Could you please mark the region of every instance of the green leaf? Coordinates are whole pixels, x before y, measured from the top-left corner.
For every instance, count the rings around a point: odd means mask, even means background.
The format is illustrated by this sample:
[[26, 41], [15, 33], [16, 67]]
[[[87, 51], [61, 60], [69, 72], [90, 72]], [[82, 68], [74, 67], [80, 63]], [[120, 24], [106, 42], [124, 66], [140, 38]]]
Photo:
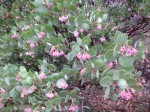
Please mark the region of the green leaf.
[[16, 96], [16, 92], [15, 88], [14, 88], [10, 90], [9, 93], [10, 97], [15, 97]]
[[141, 92], [144, 88], [144, 86], [142, 85], [138, 85], [140, 86], [132, 85], [134, 86], [130, 86], [137, 92]]
[[20, 67], [20, 71], [23, 72], [27, 72], [25, 67], [21, 66]]
[[77, 94], [77, 90], [73, 90], [68, 94], [71, 96], [73, 96]]
[[108, 76], [103, 78], [100, 80], [100, 85], [104, 87], [106, 87], [111, 85], [113, 81], [111, 77]]
[[82, 45], [82, 41], [81, 38], [78, 37], [77, 39], [77, 43], [80, 47]]
[[113, 57], [117, 57], [118, 56], [118, 52], [120, 48], [119, 45], [120, 44], [116, 44], [113, 50]]
[[97, 52], [93, 49], [92, 48], [88, 50], [90, 51], [86, 52], [89, 53], [90, 56], [92, 57], [96, 56]]
[[46, 107], [53, 107], [53, 102], [51, 101], [46, 101], [45, 104]]
[[105, 14], [102, 16], [102, 20], [105, 21], [107, 20], [107, 14]]
[[88, 29], [89, 31], [89, 25], [87, 23], [83, 23], [82, 26], [83, 29], [87, 31]]
[[72, 61], [73, 60], [75, 56], [74, 53], [70, 52], [67, 54], [67, 59], [68, 61]]
[[47, 8], [43, 6], [40, 6], [34, 10], [38, 11], [37, 12], [43, 16], [48, 16], [50, 14]]
[[113, 74], [113, 80], [119, 80], [119, 71], [117, 70], [115, 70]]
[[87, 45], [91, 42], [91, 38], [88, 36], [87, 36], [83, 38], [82, 41], [83, 43]]
[[115, 57], [113, 57], [113, 49], [110, 49], [106, 51], [105, 56], [106, 60], [109, 61], [114, 61]]
[[50, 69], [51, 70], [55, 71], [57, 69], [55, 65], [54, 64], [50, 64], [48, 65]]
[[84, 14], [80, 14], [77, 18], [77, 19], [78, 24], [80, 24], [84, 23], [85, 19], [83, 15]]
[[27, 77], [26, 82], [27, 80], [27, 83], [31, 84], [32, 82], [32, 81], [31, 77]]
[[116, 44], [125, 44], [127, 41], [127, 36], [128, 38], [127, 34], [123, 34], [123, 33], [117, 31], [114, 37], [114, 40]]
[[80, 52], [80, 47], [77, 45], [73, 45], [72, 48], [72, 53], [76, 55], [77, 54]]
[[118, 85], [120, 89], [126, 89], [128, 85], [126, 81], [127, 80], [121, 79], [118, 80]]
[[135, 85], [136, 84], [136, 80], [135, 79], [130, 77], [131, 78], [129, 78], [126, 80], [129, 86]]
[[57, 104], [61, 103], [62, 99], [62, 97], [56, 97], [58, 98], [54, 98], [52, 101], [53, 103], [57, 105]]
[[76, 5], [72, 4], [74, 5], [69, 5], [69, 9], [72, 11], [76, 11], [77, 9]]
[[104, 97], [104, 101], [105, 100], [109, 97], [110, 91], [110, 86], [107, 86]]
[[9, 79], [7, 78], [5, 78], [5, 81], [7, 85], [11, 85]]
[[41, 6], [43, 4], [41, 0], [35, 0], [34, 3], [35, 6]]
[[128, 68], [133, 66], [134, 58], [129, 56], [121, 56], [119, 59], [119, 64], [123, 67]]

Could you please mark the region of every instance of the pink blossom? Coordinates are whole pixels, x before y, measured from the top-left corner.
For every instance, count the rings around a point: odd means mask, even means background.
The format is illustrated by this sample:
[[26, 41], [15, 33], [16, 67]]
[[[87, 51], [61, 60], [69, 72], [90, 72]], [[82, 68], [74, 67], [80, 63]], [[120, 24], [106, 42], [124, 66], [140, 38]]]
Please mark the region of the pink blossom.
[[80, 29], [80, 33], [83, 33], [85, 31], [82, 29]]
[[74, 112], [77, 110], [78, 110], [79, 107], [76, 105], [72, 105], [69, 107], [69, 111]]
[[136, 54], [137, 52], [137, 50], [136, 49], [129, 46], [122, 46], [120, 49], [119, 53], [122, 55], [125, 54], [128, 56], [132, 56]]
[[131, 87], [131, 92], [134, 94], [136, 91], [132, 88]]
[[120, 96], [122, 99], [129, 100], [133, 97], [132, 96], [130, 92], [127, 92], [123, 90], [122, 92], [121, 90]]
[[30, 43], [30, 48], [34, 48], [35, 46], [35, 44], [34, 43]]
[[16, 79], [18, 82], [21, 81], [21, 75], [19, 73], [16, 75]]
[[54, 96], [55, 95], [51, 92], [52, 93], [48, 93], [47, 92], [46, 97], [52, 99]]
[[77, 37], [75, 38], [79, 37], [79, 32], [78, 31], [74, 31], [73, 33], [74, 37]]
[[28, 94], [31, 94], [32, 93], [37, 89], [36, 86], [32, 85], [34, 86], [29, 87], [28, 90]]
[[17, 39], [18, 37], [18, 35], [17, 34], [13, 34], [11, 37], [14, 39]]
[[60, 17], [59, 18], [60, 23], [61, 22], [65, 22], [68, 18], [67, 16], [62, 16]]
[[41, 33], [37, 34], [39, 39], [43, 39], [45, 36], [45, 32], [39, 32]]
[[35, 23], [36, 28], [39, 24], [37, 23]]
[[142, 85], [139, 81], [138, 83], [137, 81], [136, 86], [141, 86]]
[[62, 89], [66, 89], [68, 86], [69, 85], [65, 82], [60, 82], [62, 83], [57, 83], [57, 87]]
[[24, 111], [25, 112], [32, 112], [32, 109], [30, 107], [26, 107]]
[[102, 29], [102, 25], [100, 24], [98, 24], [97, 27], [98, 30], [101, 30]]
[[79, 53], [77, 54], [77, 58], [83, 60], [84, 61], [91, 58], [91, 57], [88, 53], [84, 52], [85, 53]]
[[4, 106], [3, 101], [0, 97], [0, 108], [3, 108]]
[[107, 67], [113, 68], [111, 67], [113, 67], [113, 63], [111, 62], [110, 61], [107, 65]]
[[23, 98], [28, 95], [28, 89], [27, 88], [23, 88], [21, 94], [21, 98]]
[[27, 56], [31, 56], [33, 59], [34, 55], [34, 52], [32, 51], [28, 52], [26, 52], [25, 55]]
[[43, 73], [40, 73], [37, 77], [40, 79], [45, 79], [46, 77], [47, 76]]
[[64, 83], [59, 83], [57, 86], [62, 89], [66, 89], [68, 86], [68, 84]]
[[102, 42], [106, 41], [105, 37], [101, 37], [100, 40]]
[[55, 48], [53, 45], [49, 53], [49, 55], [50, 55], [54, 57], [59, 57], [64, 55], [64, 52]]
[[0, 88], [0, 94], [6, 93], [4, 92], [6, 91], [2, 88]]
[[86, 69], [87, 68], [84, 68], [80, 70], [80, 74], [81, 74], [85, 73]]

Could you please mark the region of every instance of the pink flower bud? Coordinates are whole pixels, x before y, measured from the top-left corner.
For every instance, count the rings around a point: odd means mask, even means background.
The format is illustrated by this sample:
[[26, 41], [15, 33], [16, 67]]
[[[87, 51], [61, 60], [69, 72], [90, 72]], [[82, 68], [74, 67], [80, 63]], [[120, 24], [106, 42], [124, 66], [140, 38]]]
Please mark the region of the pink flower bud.
[[62, 16], [60, 17], [59, 18], [60, 23], [61, 22], [65, 22], [68, 18], [67, 16]]
[[5, 92], [6, 91], [2, 88], [0, 88], [0, 94], [4, 94]]
[[21, 98], [23, 98], [28, 95], [28, 90], [25, 88], [23, 88], [21, 94]]
[[39, 39], [43, 39], [45, 36], [45, 32], [40, 32], [38, 35], [38, 37]]
[[40, 79], [45, 79], [46, 77], [47, 76], [43, 73], [39, 74], [37, 77]]
[[110, 61], [107, 65], [107, 67], [113, 68], [111, 67], [113, 67], [113, 63], [111, 62]]
[[52, 99], [54, 96], [55, 95], [51, 92], [52, 93], [48, 93], [47, 92], [46, 97]]
[[79, 32], [78, 31], [74, 31], [73, 33], [74, 37], [77, 37], [75, 38], [79, 37]]
[[101, 30], [102, 29], [102, 25], [100, 24], [98, 24], [97, 27], [98, 30]]
[[4, 106], [3, 101], [0, 97], [0, 108], [3, 108]]
[[80, 74], [81, 74], [85, 73], [86, 69], [87, 68], [84, 68], [80, 70]]
[[69, 107], [69, 111], [74, 112], [77, 110], [78, 110], [79, 107], [76, 105], [72, 105]]
[[24, 112], [32, 112], [32, 109], [30, 107], [26, 107], [28, 108], [25, 108]]
[[30, 43], [30, 48], [34, 48], [35, 46], [35, 44], [34, 43]]
[[13, 34], [11, 37], [14, 39], [17, 39], [18, 37], [18, 35], [17, 34]]
[[100, 40], [102, 42], [106, 41], [105, 37], [101, 37]]

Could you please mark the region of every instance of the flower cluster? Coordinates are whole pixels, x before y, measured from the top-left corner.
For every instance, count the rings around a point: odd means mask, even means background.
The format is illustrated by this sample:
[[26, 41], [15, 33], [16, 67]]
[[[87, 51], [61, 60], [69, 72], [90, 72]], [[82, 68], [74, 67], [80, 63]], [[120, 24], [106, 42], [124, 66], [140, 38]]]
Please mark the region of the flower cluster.
[[23, 97], [27, 96], [35, 91], [37, 89], [34, 85], [28, 88], [22, 88], [21, 94], [21, 98], [25, 98]]
[[46, 77], [47, 76], [43, 73], [40, 73], [37, 77], [40, 79], [45, 79]]
[[39, 39], [43, 39], [45, 36], [45, 32], [39, 32], [41, 33], [37, 34]]
[[81, 76], [83, 73], [85, 73], [86, 69], [87, 68], [82, 68], [80, 71]]
[[60, 17], [59, 18], [60, 23], [61, 22], [65, 22], [68, 18], [67, 16], [62, 16]]
[[27, 51], [25, 55], [28, 56], [32, 56], [30, 57], [34, 58], [34, 52], [33, 51], [29, 51], [28, 53]]
[[128, 91], [127, 93], [124, 89], [122, 92], [121, 90], [120, 96], [121, 98], [126, 100], [130, 100], [132, 97], [131, 93]]
[[74, 112], [77, 110], [78, 110], [79, 107], [76, 105], [72, 105], [69, 107], [69, 111]]
[[24, 109], [24, 112], [32, 112], [32, 109], [29, 107], [28, 107]]
[[81, 52], [77, 54], [77, 58], [83, 60], [84, 61], [91, 58], [91, 57], [87, 52], [81, 53]]
[[64, 52], [55, 48], [53, 45], [49, 53], [49, 55], [53, 57], [59, 57], [64, 55]]
[[54, 96], [55, 95], [51, 92], [47, 93], [46, 96], [47, 98], [52, 99]]
[[57, 87], [62, 89], [66, 89], [68, 86], [68, 85], [64, 79], [59, 79], [56, 84]]
[[13, 34], [11, 37], [14, 39], [17, 39], [18, 37], [18, 35], [17, 34]]
[[121, 55], [126, 54], [128, 56], [132, 56], [136, 54], [137, 52], [137, 50], [136, 49], [129, 46], [125, 46], [121, 47], [119, 52]]

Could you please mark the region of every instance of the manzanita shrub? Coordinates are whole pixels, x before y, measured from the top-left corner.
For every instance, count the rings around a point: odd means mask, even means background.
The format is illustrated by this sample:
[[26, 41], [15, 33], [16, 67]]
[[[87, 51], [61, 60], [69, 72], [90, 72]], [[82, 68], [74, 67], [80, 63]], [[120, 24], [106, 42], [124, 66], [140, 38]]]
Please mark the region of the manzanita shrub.
[[0, 42], [1, 57], [0, 58], [0, 110], [6, 112], [8, 111], [41, 112], [60, 111], [58, 112], [68, 111], [72, 112], [76, 111], [80, 111], [80, 101], [83, 97], [78, 94], [82, 85], [88, 81], [98, 84], [104, 88], [104, 99], [110, 98], [114, 100], [121, 98], [125, 100], [130, 100], [133, 94], [142, 90], [143, 87], [141, 83], [141, 72], [136, 70], [133, 65], [135, 61], [140, 61], [145, 58], [145, 49], [141, 42], [137, 44], [137, 48], [133, 48], [127, 34], [124, 34], [118, 31], [112, 30], [113, 27], [106, 10], [101, 5], [101, 0], [95, 0], [96, 5], [92, 6], [88, 5], [86, 1], [76, 0], [36, 0], [32, 2], [25, 0], [24, 3], [22, 12], [17, 12], [17, 7], [16, 2], [12, 3], [14, 8], [11, 13], [16, 17], [15, 21], [15, 25], [11, 27], [11, 33], [1, 37]]

